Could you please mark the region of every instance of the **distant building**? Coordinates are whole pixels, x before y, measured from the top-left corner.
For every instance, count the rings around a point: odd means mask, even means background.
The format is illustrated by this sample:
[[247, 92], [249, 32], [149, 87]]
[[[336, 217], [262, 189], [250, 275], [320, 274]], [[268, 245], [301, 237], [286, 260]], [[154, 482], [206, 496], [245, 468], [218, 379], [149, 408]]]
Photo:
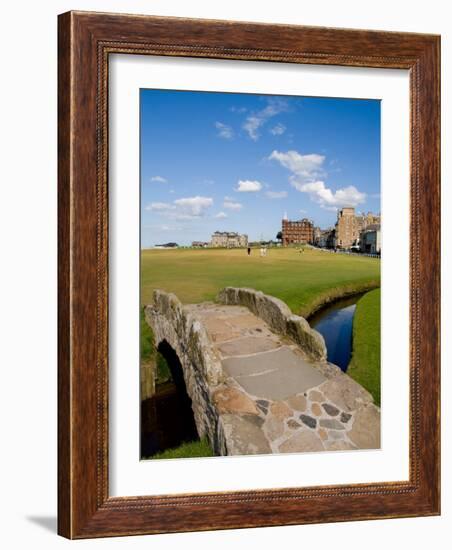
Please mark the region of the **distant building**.
[[359, 237], [359, 232], [357, 219], [355, 213], [355, 209], [351, 207], [346, 207], [339, 211], [335, 228], [336, 232], [335, 242], [336, 240], [336, 247], [347, 249], [356, 243]]
[[360, 249], [362, 253], [381, 254], [381, 234], [380, 225], [375, 224], [371, 224], [360, 233]]
[[296, 221], [290, 221], [285, 217], [282, 221], [282, 243], [284, 247], [293, 244], [305, 244], [314, 242], [314, 227], [312, 222], [306, 218]]
[[369, 211], [366, 215], [363, 211], [361, 214], [356, 216], [357, 220], [358, 227], [360, 232], [365, 229], [372, 225], [381, 225], [381, 218], [380, 214], [374, 214]]
[[313, 228], [313, 244], [318, 245], [319, 240], [320, 242], [321, 234], [322, 230], [318, 227], [317, 226]]
[[231, 248], [248, 247], [248, 236], [244, 234], [240, 234], [236, 232], [222, 232], [216, 231], [212, 236], [210, 245], [213, 247]]
[[338, 212], [338, 216], [335, 228], [335, 245], [337, 248], [348, 249], [359, 244], [360, 236], [361, 232], [372, 225], [379, 225], [381, 221], [381, 216], [371, 213], [356, 215], [354, 207], [344, 207]]
[[331, 249], [335, 247], [336, 233], [335, 229], [330, 229], [332, 230], [328, 230], [328, 234], [327, 234], [325, 242], [326, 244], [326, 248], [331, 248]]
[[210, 243], [201, 241], [193, 241], [191, 246], [195, 248], [204, 248], [208, 247]]
[[170, 242], [168, 243], [155, 245], [155, 248], [165, 249], [176, 248], [178, 247], [178, 244], [174, 242]]
[[334, 248], [334, 243], [335, 229], [331, 228], [326, 229], [320, 230], [318, 235], [314, 237], [314, 244], [322, 248]]

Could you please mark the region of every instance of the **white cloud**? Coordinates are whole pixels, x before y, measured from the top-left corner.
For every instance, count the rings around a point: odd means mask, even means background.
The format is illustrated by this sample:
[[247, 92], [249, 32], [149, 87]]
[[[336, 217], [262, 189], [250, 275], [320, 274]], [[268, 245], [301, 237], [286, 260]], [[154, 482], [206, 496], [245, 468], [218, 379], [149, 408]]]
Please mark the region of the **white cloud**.
[[168, 180], [162, 176], [156, 175], [157, 176], [152, 176], [150, 179], [151, 182], [166, 183], [167, 183]]
[[174, 203], [180, 211], [181, 215], [185, 215], [187, 217], [202, 217], [208, 208], [213, 205], [213, 199], [209, 197], [195, 196], [196, 197], [183, 198], [175, 200]]
[[231, 127], [221, 122], [217, 121], [216, 123], [215, 121], [215, 126], [218, 131], [218, 136], [225, 139], [232, 139], [234, 135], [234, 133]]
[[262, 183], [256, 180], [239, 180], [235, 189], [236, 192], [259, 192], [262, 188]]
[[157, 211], [163, 211], [174, 210], [175, 206], [171, 204], [167, 203], [157, 202], [153, 202], [151, 203], [145, 207], [146, 210]]
[[331, 189], [326, 187], [324, 181], [319, 181], [304, 183], [297, 181], [296, 178], [290, 178], [292, 185], [298, 190], [308, 194], [311, 199], [322, 207], [332, 210], [346, 206], [354, 207], [365, 202], [366, 194], [358, 190], [355, 186], [351, 185], [333, 192]]
[[265, 193], [268, 198], [273, 199], [279, 199], [286, 198], [288, 194], [287, 191], [268, 191]]
[[243, 129], [247, 132], [249, 137], [254, 141], [258, 140], [260, 136], [260, 128], [271, 118], [279, 114], [288, 110], [288, 105], [286, 101], [279, 99], [269, 99], [265, 108], [248, 116], [243, 125]]
[[283, 166], [298, 176], [309, 179], [317, 177], [324, 174], [323, 165], [325, 160], [325, 156], [316, 154], [312, 154], [302, 155], [294, 150], [290, 150], [284, 153], [274, 150], [269, 157], [270, 160], [277, 160]]
[[162, 224], [158, 224], [160, 225], [145, 225], [144, 224], [143, 229], [150, 230], [154, 231], [152, 232], [159, 231], [165, 232], [172, 231], [179, 231], [183, 229], [182, 226], [174, 225]]
[[245, 107], [238, 107], [232, 106], [231, 108], [230, 106], [230, 111], [236, 113], [243, 113], [247, 111], [247, 108]]
[[334, 191], [326, 186], [324, 182], [321, 178], [326, 175], [323, 167], [326, 156], [315, 154], [302, 155], [296, 151], [292, 150], [285, 152], [281, 152], [274, 150], [269, 157], [270, 160], [276, 160], [291, 172], [289, 179], [292, 186], [299, 191], [308, 194], [311, 199], [325, 209], [334, 211], [341, 207], [348, 206], [354, 207], [365, 202], [366, 198], [366, 194], [360, 191], [353, 185], [338, 189]]
[[258, 128], [265, 122], [257, 116], [249, 116], [243, 125], [243, 127], [253, 141], [257, 141], [259, 138]]
[[237, 211], [237, 210], [241, 210], [243, 206], [241, 203], [230, 200], [225, 200], [223, 204], [223, 206], [224, 208]]
[[274, 127], [270, 129], [270, 133], [274, 135], [282, 135], [286, 131], [286, 127], [281, 123], [279, 123], [274, 126]]
[[217, 213], [214, 217], [218, 219], [224, 219], [228, 217], [226, 213], [221, 211], [222, 212]]
[[213, 205], [213, 199], [209, 197], [196, 196], [192, 197], [178, 199], [170, 203], [155, 202], [151, 203], [144, 208], [147, 210], [155, 211], [172, 219], [183, 220], [189, 220], [203, 217], [208, 209]]

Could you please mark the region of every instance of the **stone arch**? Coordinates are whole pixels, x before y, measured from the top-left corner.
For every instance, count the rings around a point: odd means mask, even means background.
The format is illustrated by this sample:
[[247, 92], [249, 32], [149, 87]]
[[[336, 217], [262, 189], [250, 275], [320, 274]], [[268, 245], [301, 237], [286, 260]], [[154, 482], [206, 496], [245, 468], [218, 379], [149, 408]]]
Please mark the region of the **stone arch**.
[[176, 389], [179, 415], [178, 422], [180, 422], [180, 432], [186, 434], [187, 441], [199, 439], [199, 436], [194, 417], [192, 402], [187, 390], [182, 364], [176, 351], [168, 342], [165, 338], [158, 345], [157, 349], [165, 359], [170, 369], [172, 380]]
[[157, 344], [157, 349], [167, 362], [171, 375], [171, 379], [157, 386], [153, 395], [141, 402], [141, 420], [142, 424], [141, 435], [141, 456], [145, 458], [150, 457], [161, 451], [177, 447], [183, 443], [198, 440], [199, 438], [192, 407], [192, 401], [187, 392], [182, 365], [176, 350], [171, 346], [167, 340], [163, 339]]
[[181, 364], [186, 390], [191, 400], [197, 432], [200, 438], [206, 438], [216, 454], [226, 454], [224, 447], [224, 438], [218, 420], [218, 414], [212, 399], [212, 395], [224, 380], [221, 358], [213, 348], [212, 344], [203, 325], [197, 319], [190, 307], [185, 308], [175, 295], [162, 291], [154, 290], [154, 303], [145, 308], [146, 319], [152, 329], [157, 347], [164, 341], [174, 350]]

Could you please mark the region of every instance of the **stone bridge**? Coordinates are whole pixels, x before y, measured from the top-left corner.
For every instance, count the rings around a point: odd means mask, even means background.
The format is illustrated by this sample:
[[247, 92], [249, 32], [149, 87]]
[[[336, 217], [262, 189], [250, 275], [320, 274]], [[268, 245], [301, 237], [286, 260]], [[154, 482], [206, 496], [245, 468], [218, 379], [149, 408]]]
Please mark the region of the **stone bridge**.
[[216, 302], [183, 305], [175, 295], [158, 290], [154, 291], [154, 303], [145, 308], [146, 319], [153, 330], [157, 346], [164, 342], [170, 345], [179, 357], [199, 436], [207, 438], [217, 455], [236, 455], [380, 448], [380, 409], [373, 404], [371, 395], [337, 367], [326, 360], [326, 350], [323, 338], [304, 318], [293, 314], [283, 301], [251, 289], [228, 287], [221, 291]]

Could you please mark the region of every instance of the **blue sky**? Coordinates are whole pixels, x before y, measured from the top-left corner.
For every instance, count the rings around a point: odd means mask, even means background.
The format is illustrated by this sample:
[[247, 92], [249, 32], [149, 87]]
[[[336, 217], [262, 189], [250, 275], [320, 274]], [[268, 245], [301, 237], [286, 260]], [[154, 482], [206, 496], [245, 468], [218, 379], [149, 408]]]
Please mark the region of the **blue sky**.
[[368, 100], [158, 90], [142, 89], [140, 94], [141, 138], [141, 229], [142, 247], [173, 241], [185, 246], [195, 240], [208, 241], [215, 230], [247, 233], [251, 240], [275, 238], [285, 212], [289, 219], [309, 218], [322, 229], [334, 225], [339, 208], [353, 205], [357, 211], [380, 212], [380, 101]]

